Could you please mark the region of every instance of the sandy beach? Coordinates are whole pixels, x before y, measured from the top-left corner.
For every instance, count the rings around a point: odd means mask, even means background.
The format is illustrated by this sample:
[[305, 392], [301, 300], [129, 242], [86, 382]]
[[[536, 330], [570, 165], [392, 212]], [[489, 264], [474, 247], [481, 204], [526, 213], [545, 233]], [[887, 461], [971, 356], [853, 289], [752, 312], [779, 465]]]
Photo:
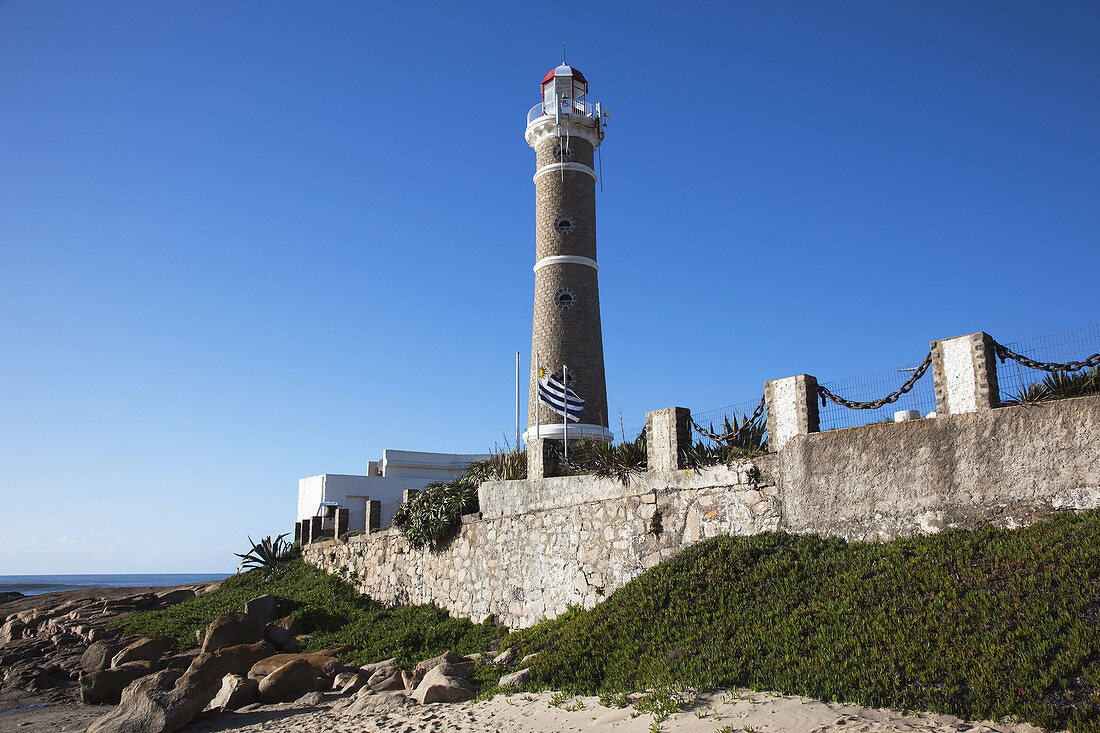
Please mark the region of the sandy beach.
[[[196, 733], [212, 733], [225, 731], [290, 733], [424, 733], [438, 731], [521, 733], [542, 733], [602, 730], [624, 733], [649, 733], [654, 716], [627, 708], [603, 707], [597, 697], [566, 698], [554, 706], [555, 693], [498, 695], [488, 702], [419, 705], [394, 701], [393, 697], [379, 695], [378, 710], [356, 714], [344, 714], [340, 696], [328, 695], [320, 705], [280, 704], [245, 712], [227, 713], [213, 719], [192, 724], [184, 730]], [[950, 715], [878, 709], [742, 690], [701, 693], [692, 704], [662, 722], [659, 730], [675, 732], [755, 731], [759, 733], [822, 733], [826, 731], [982, 733], [1037, 733], [1042, 730], [1025, 723], [969, 722]], [[111, 708], [61, 704], [0, 714], [0, 731], [31, 733], [82, 730]]]

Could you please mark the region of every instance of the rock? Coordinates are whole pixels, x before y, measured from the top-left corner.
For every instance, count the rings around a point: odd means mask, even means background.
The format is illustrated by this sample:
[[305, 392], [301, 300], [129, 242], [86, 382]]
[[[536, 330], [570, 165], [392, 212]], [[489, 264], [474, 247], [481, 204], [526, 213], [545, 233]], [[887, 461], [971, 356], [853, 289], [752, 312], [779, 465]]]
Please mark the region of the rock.
[[336, 652], [343, 651], [343, 649], [327, 649], [307, 654], [293, 654], [281, 653], [260, 661], [249, 672], [249, 676], [258, 679], [262, 678], [270, 674], [283, 665], [297, 659], [303, 659], [309, 662], [314, 668], [319, 676], [334, 676], [341, 672], [348, 671], [348, 667], [335, 656]]
[[128, 662], [143, 660], [157, 660], [166, 653], [173, 650], [179, 645], [175, 637], [165, 636], [157, 636], [155, 637], [143, 637], [125, 647], [115, 654], [111, 661], [111, 667], [118, 667]]
[[137, 679], [149, 675], [151, 671], [137, 664], [128, 664], [121, 667], [105, 669], [82, 673], [79, 677], [80, 695], [81, 702], [87, 704], [118, 703], [123, 690]]
[[493, 660], [493, 664], [504, 666], [510, 666], [514, 664], [518, 657], [518, 654], [514, 647], [512, 647], [497, 655]]
[[268, 624], [265, 628], [264, 634], [264, 638], [271, 643], [278, 649], [282, 650], [287, 643], [292, 638], [285, 628], [272, 624]]
[[520, 687], [528, 683], [530, 680], [529, 668], [525, 668], [502, 676], [498, 683], [500, 687], [509, 687], [511, 686]]
[[186, 670], [194, 660], [201, 652], [197, 649], [192, 649], [169, 657], [163, 660], [165, 667]]
[[448, 675], [449, 666], [445, 663], [437, 666], [428, 671], [418, 686], [411, 694], [412, 698], [423, 704], [435, 702], [459, 702], [473, 699], [476, 695], [476, 689], [466, 680], [460, 677]]
[[395, 674], [400, 672], [399, 668], [394, 665], [390, 665], [375, 668], [368, 678], [368, 685], [373, 686], [381, 683]]
[[164, 591], [156, 594], [157, 599], [165, 606], [172, 605], [194, 598], [197, 595], [193, 589], [184, 588], [168, 591]]
[[215, 708], [222, 711], [234, 711], [258, 701], [258, 682], [240, 674], [227, 674], [222, 681], [222, 686], [208, 705], [207, 709]]
[[286, 630], [290, 637], [294, 637], [304, 634], [306, 630], [302, 624], [295, 615], [291, 614], [270, 622], [274, 625]]
[[484, 655], [481, 653], [474, 653], [465, 656], [464, 658], [468, 660], [472, 661], [476, 664], [478, 662], [483, 660]]
[[14, 591], [6, 591], [4, 592], [0, 592], [0, 605], [26, 596], [20, 592]]
[[310, 706], [318, 706], [324, 699], [324, 693], [317, 691], [307, 693], [293, 702], [295, 705]]
[[275, 613], [276, 599], [274, 595], [266, 594], [247, 601], [244, 608], [245, 613], [251, 620], [253, 624], [258, 630], [262, 630], [275, 619]]
[[261, 658], [271, 655], [274, 651], [270, 644], [261, 642], [253, 644], [231, 646], [197, 656], [186, 672], [169, 669], [142, 678], [124, 689], [119, 707], [94, 723], [88, 733], [162, 733], [179, 730], [193, 720], [208, 704], [219, 690], [226, 674], [243, 674]]
[[[339, 690], [341, 695], [350, 695], [356, 693], [367, 685], [368, 681], [367, 674], [361, 673], [345, 673], [337, 676], [334, 682], [333, 689]], [[345, 678], [342, 684], [338, 684], [341, 678]]]
[[297, 699], [307, 692], [315, 691], [317, 682], [317, 675], [316, 671], [309, 661], [303, 658], [297, 658], [286, 663], [265, 676], [259, 683], [258, 689], [260, 702], [267, 704], [278, 702], [288, 702]]
[[218, 617], [207, 626], [202, 647], [202, 653], [208, 653], [216, 651], [222, 648], [254, 643], [263, 641], [261, 634], [253, 625], [249, 617], [243, 613], [227, 613]]
[[519, 662], [520, 666], [527, 666], [537, 658], [537, 653], [525, 655]]
[[86, 672], [92, 672], [109, 668], [113, 657], [120, 651], [127, 646], [131, 639], [116, 641], [95, 641], [86, 649], [80, 659], [80, 668]]
[[452, 675], [466, 677], [474, 668], [474, 662], [459, 656], [453, 652], [449, 651], [444, 654], [437, 657], [421, 661], [416, 666], [415, 671], [422, 675], [434, 668], [445, 663], [450, 665], [452, 669]]
[[[403, 679], [401, 670], [395, 669], [392, 674], [376, 682], [368, 682], [368, 684], [374, 692], [379, 692], [399, 690], [405, 690], [405, 685]], [[372, 681], [385, 671], [381, 670], [371, 677]]]
[[374, 694], [363, 694], [364, 690], [369, 692], [370, 688], [364, 687], [353, 703], [343, 710], [342, 714], [346, 716], [359, 715], [367, 713], [375, 714], [386, 712], [395, 712], [408, 707], [413, 704], [413, 700], [403, 692], [385, 692]]
[[28, 628], [27, 624], [17, 618], [8, 619], [0, 628], [0, 644], [6, 644], [14, 640], [23, 638]]
[[118, 638], [122, 632], [121, 628], [109, 629], [101, 626], [91, 627], [86, 640], [92, 643], [99, 641], [109, 640]]
[[372, 675], [379, 669], [387, 667], [396, 667], [396, 657], [361, 666], [360, 671], [367, 675], [368, 679]]
[[424, 675], [418, 671], [414, 670], [415, 671], [402, 671], [401, 673], [403, 685], [406, 691], [413, 691], [423, 678]]
[[[134, 733], [139, 731], [150, 733], [176, 730], [187, 724], [175, 725], [178, 720], [173, 717], [173, 710], [160, 703], [165, 698], [171, 696], [175, 684], [182, 674], [179, 670], [165, 670], [139, 679], [124, 689], [120, 703], [115, 709], [93, 722], [87, 733]], [[194, 712], [187, 721], [194, 717]]]

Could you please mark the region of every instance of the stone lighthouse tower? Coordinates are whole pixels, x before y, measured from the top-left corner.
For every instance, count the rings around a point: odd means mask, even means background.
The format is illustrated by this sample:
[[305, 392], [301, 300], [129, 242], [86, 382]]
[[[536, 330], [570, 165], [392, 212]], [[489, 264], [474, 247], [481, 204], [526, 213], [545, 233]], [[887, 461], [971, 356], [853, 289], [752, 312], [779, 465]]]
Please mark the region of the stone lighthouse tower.
[[535, 285], [528, 424], [524, 439], [546, 438], [561, 439], [565, 430], [563, 415], [539, 399], [539, 380], [549, 378], [560, 387], [563, 376], [571, 392], [584, 403], [568, 423], [568, 439], [613, 439], [608, 427], [608, 416], [597, 276], [595, 190], [597, 176], [594, 164], [595, 151], [604, 138], [604, 113], [600, 105], [588, 102], [586, 77], [564, 63], [548, 72], [541, 83], [541, 102], [528, 112], [525, 138], [535, 151], [536, 229]]

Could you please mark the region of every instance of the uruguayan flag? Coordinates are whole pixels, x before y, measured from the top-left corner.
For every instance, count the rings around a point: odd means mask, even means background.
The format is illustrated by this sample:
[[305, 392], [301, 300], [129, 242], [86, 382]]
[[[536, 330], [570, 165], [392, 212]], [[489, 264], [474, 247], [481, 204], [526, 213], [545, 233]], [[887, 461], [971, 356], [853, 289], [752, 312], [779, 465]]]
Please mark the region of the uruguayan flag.
[[575, 422], [579, 422], [579, 416], [584, 406], [584, 401], [580, 398], [558, 378], [546, 370], [540, 363], [538, 370], [538, 402], [546, 406], [557, 414], [562, 415]]

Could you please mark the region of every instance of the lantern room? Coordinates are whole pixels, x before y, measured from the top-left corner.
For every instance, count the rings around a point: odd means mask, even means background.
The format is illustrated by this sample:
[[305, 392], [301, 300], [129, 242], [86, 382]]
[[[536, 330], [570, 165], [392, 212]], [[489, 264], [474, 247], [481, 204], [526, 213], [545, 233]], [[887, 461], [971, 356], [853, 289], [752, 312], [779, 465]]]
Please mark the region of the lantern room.
[[563, 63], [546, 74], [541, 84], [543, 102], [549, 108], [555, 99], [560, 100], [573, 100], [580, 103], [582, 110], [587, 90], [587, 81], [581, 72]]

